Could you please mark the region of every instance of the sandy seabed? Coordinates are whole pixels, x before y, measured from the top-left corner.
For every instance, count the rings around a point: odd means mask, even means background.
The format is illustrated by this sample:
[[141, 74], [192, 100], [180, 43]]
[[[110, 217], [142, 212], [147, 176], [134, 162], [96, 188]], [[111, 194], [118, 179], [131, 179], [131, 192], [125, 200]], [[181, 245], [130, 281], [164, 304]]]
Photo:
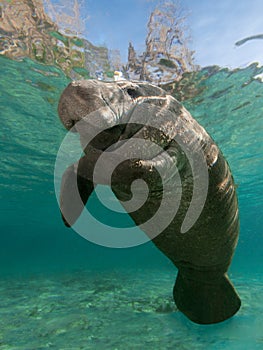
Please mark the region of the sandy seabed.
[[0, 350], [63, 349], [74, 350], [81, 349], [112, 350], [145, 349], [162, 350], [177, 349], [181, 350], [198, 349], [229, 349], [233, 350], [246, 349], [263, 349], [263, 316], [262, 295], [263, 287], [262, 276], [238, 276], [232, 279], [242, 299], [242, 307], [236, 316], [220, 324], [205, 326], [192, 323], [177, 310], [172, 298], [172, 292], [175, 276], [170, 272], [151, 270], [97, 272], [91, 271], [78, 271], [66, 274], [40, 275], [33, 275], [27, 278], [3, 277], [0, 284]]

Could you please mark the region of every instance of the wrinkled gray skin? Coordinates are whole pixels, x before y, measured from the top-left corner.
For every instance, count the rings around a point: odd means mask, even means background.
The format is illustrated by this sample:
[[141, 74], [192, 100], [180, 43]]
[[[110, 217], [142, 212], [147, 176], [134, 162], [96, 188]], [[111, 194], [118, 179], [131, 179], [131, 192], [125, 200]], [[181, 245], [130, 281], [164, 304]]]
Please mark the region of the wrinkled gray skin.
[[[229, 266], [237, 243], [239, 227], [238, 204], [233, 179], [229, 168], [220, 151], [206, 131], [197, 123], [178, 101], [167, 95], [164, 90], [147, 83], [125, 81], [108, 83], [92, 80], [71, 82], [64, 91], [59, 102], [58, 112], [62, 122], [69, 131], [73, 127], [73, 131], [79, 132], [81, 141], [85, 154], [78, 163], [68, 168], [63, 176], [61, 192], [61, 213], [66, 225], [71, 226], [81, 213], [83, 207], [74, 206], [74, 194], [71, 190], [71, 175], [77, 172], [78, 188], [82, 200], [85, 205], [96, 184], [93, 183], [93, 170], [98, 158], [106, 148], [120, 140], [137, 136], [145, 139], [153, 137], [158, 145], [165, 148], [165, 152], [157, 154], [148, 149], [144, 150], [146, 156], [142, 159], [127, 160], [117, 167], [112, 176], [111, 187], [117, 198], [123, 201], [131, 199], [130, 186], [133, 180], [140, 178], [146, 179], [150, 189], [149, 198], [142, 208], [129, 214], [137, 225], [147, 221], [157, 210], [163, 195], [160, 178], [154, 168], [164, 167], [169, 186], [174, 187], [174, 168], [178, 169], [182, 184], [182, 196], [179, 208], [173, 220], [163, 232], [152, 239], [153, 243], [171, 260], [178, 269], [178, 273], [173, 293], [176, 306], [193, 322], [204, 324], [220, 322], [234, 315], [239, 309], [241, 302], [226, 273]], [[202, 213], [191, 228], [182, 235], [180, 229], [191, 201], [193, 188], [193, 178], [190, 165], [185, 154], [173, 139], [178, 132], [190, 151], [202, 148], [206, 158], [206, 163], [209, 179], [208, 192]], [[88, 129], [83, 131], [76, 123], [83, 118], [108, 129], [86, 145], [85, 138]], [[144, 127], [145, 120], [149, 115], [153, 118], [162, 118], [163, 133], [157, 133]], [[107, 184], [103, 171], [97, 182]], [[125, 121], [143, 124], [124, 127]], [[168, 151], [171, 157], [165, 157]], [[152, 232], [146, 232], [150, 238]]]

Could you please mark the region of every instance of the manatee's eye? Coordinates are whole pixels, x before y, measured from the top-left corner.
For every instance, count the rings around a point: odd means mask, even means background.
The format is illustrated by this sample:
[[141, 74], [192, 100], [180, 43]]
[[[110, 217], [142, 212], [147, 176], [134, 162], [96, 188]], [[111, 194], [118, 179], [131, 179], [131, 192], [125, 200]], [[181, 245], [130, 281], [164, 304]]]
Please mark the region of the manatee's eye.
[[129, 88], [126, 90], [130, 97], [132, 97], [134, 99], [139, 98], [137, 97], [141, 96], [138, 90], [137, 90], [133, 88]]

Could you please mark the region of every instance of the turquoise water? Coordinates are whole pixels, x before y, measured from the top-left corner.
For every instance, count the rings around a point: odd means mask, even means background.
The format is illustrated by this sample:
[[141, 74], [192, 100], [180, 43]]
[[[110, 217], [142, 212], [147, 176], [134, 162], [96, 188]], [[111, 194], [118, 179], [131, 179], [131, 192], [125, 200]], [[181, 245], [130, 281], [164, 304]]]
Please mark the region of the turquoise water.
[[[176, 271], [169, 261], [150, 243], [127, 249], [110, 249], [92, 244], [63, 225], [54, 193], [53, 174], [57, 151], [66, 133], [58, 118], [56, 110], [59, 97], [69, 80], [58, 68], [41, 65], [28, 60], [17, 62], [0, 56], [1, 77], [0, 82], [1, 112], [0, 145], [1, 159], [1, 180], [0, 185], [1, 227], [0, 262], [1, 269], [0, 306], [1, 319], [0, 334], [0, 349], [132, 349], [222, 349], [263, 349], [262, 327], [263, 321], [261, 299], [262, 294], [263, 214], [263, 173], [263, 82], [253, 77], [262, 73], [263, 69], [254, 64], [244, 69], [231, 71], [214, 67], [205, 68], [191, 78], [186, 75], [183, 96], [184, 104], [213, 137], [222, 150], [230, 165], [238, 187], [241, 223], [240, 239], [230, 271], [231, 277], [235, 284], [243, 302], [240, 312], [233, 318], [221, 324], [210, 326], [198, 326], [189, 321], [174, 308], [171, 298]], [[186, 87], [190, 85], [196, 87], [194, 96]], [[92, 197], [90, 205], [96, 205], [96, 199]]]

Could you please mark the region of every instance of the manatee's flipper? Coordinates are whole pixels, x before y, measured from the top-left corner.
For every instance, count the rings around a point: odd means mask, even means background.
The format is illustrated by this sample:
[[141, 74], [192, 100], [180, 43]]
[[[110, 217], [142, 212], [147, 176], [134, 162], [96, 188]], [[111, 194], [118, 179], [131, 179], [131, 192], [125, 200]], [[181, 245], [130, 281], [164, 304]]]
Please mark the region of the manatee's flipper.
[[226, 275], [222, 275], [217, 278], [212, 278], [210, 281], [207, 277], [204, 281], [199, 272], [197, 276], [193, 273], [192, 279], [188, 272], [186, 276], [185, 274], [179, 270], [173, 292], [175, 302], [179, 310], [187, 316], [192, 321], [199, 324], [210, 324], [223, 321], [234, 315], [240, 309], [241, 302], [233, 286]]
[[61, 183], [60, 198], [60, 207], [62, 218], [65, 224], [65, 225], [69, 227], [73, 225], [80, 215], [85, 206], [86, 203], [94, 188], [93, 183], [87, 179], [80, 176], [77, 173], [78, 164], [77, 163], [68, 167], [64, 173], [62, 179]]

